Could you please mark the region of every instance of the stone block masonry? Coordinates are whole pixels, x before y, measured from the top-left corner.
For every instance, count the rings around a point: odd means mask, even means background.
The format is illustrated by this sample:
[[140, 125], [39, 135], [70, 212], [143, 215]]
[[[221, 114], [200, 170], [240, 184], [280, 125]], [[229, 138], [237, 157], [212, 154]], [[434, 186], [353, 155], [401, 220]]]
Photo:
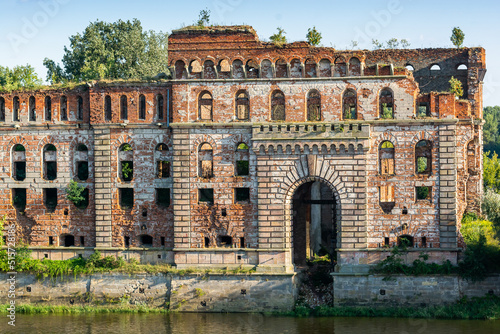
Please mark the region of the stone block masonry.
[[[485, 52], [483, 48], [352, 51], [310, 46], [304, 42], [288, 43], [282, 48], [258, 40], [256, 32], [249, 26], [177, 29], [169, 37], [169, 64], [173, 78], [156, 82], [95, 82], [68, 89], [52, 87], [39, 90], [0, 93], [0, 215], [6, 215], [7, 224], [16, 224], [17, 237], [30, 245], [36, 258], [66, 259], [75, 256], [87, 256], [96, 248], [106, 254], [188, 267], [218, 268], [257, 267], [258, 272], [293, 273], [318, 252], [336, 254], [336, 272], [361, 273], [381, 260], [385, 250], [406, 240], [414, 251], [425, 250], [436, 263], [448, 259], [455, 264], [464, 245], [460, 232], [460, 220], [466, 210], [479, 211], [476, 199], [482, 195], [482, 81], [485, 71]], [[66, 188], [72, 179], [85, 189], [83, 202], [77, 206], [66, 198]], [[464, 101], [447, 92], [450, 76], [460, 79], [465, 89]]]

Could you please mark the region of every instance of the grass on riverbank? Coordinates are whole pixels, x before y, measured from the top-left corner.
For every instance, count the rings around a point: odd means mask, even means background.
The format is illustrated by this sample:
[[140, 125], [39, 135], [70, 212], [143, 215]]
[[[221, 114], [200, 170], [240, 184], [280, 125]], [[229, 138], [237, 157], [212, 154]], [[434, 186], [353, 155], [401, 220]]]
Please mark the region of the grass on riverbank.
[[[111, 306], [69, 305], [40, 305], [22, 304], [15, 307], [16, 314], [30, 314], [28, 315], [36, 314], [94, 314], [117, 313], [151, 313], [162, 314], [170, 312], [165, 308], [157, 308], [142, 306], [124, 305], [109, 307]], [[11, 305], [5, 304], [0, 306], [0, 313], [8, 314], [7, 308]]]
[[454, 304], [442, 306], [414, 307], [318, 307], [313, 309], [302, 306], [298, 306], [291, 312], [282, 313], [282, 315], [297, 317], [307, 317], [311, 316], [324, 317], [330, 316], [337, 317], [381, 317], [404, 318], [448, 319], [477, 320], [500, 320], [500, 297], [496, 296], [484, 296], [486, 297], [468, 299], [464, 298]]

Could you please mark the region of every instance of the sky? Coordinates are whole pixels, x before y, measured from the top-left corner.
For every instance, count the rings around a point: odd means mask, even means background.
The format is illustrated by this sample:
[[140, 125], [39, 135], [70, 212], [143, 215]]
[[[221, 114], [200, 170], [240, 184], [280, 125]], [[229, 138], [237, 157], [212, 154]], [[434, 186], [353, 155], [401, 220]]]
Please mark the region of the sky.
[[46, 78], [46, 70], [42, 63], [45, 57], [60, 62], [64, 53], [64, 46], [68, 46], [70, 36], [83, 32], [90, 22], [98, 20], [113, 22], [119, 19], [126, 20], [139, 19], [144, 29], [167, 32], [192, 24], [197, 20], [200, 10], [207, 8], [211, 11], [211, 24], [247, 24], [253, 26], [262, 40], [267, 40], [280, 26], [285, 30], [288, 41], [304, 40], [308, 29], [314, 26], [322, 33], [322, 45], [338, 49], [351, 49], [351, 41], [357, 41], [360, 49], [372, 49], [372, 39], [384, 42], [391, 38], [406, 39], [411, 43], [410, 48], [453, 47], [450, 38], [453, 27], [460, 27], [465, 33], [465, 46], [472, 47], [480, 46], [486, 49], [487, 71], [484, 88], [484, 106], [500, 105], [500, 44], [498, 40], [500, 29], [497, 22], [500, 11], [500, 0], [453, 1], [419, 0], [359, 0], [355, 1], [319, 0], [300, 1], [224, 0], [165, 1], [137, 0], [0, 0], [0, 66], [33, 65], [41, 78]]

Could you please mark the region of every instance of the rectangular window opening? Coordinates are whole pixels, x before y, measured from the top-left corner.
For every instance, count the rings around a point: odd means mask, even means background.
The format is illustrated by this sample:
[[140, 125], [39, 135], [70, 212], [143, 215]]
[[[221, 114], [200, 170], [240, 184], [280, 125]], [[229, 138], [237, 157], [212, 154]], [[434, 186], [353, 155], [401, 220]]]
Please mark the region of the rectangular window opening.
[[12, 189], [12, 195], [13, 205], [18, 211], [23, 212], [25, 211], [26, 205], [26, 189], [22, 188], [16, 188]]
[[165, 246], [165, 237], [161, 236], [163, 237], [160, 237], [160, 242], [161, 246]]
[[214, 194], [213, 189], [199, 189], [199, 191], [198, 202], [201, 203], [213, 204], [214, 200]]
[[205, 248], [209, 248], [210, 246], [210, 238], [208, 237], [204, 237], [204, 246]]
[[248, 188], [236, 188], [235, 191], [235, 201], [238, 202], [248, 202], [250, 199], [250, 189]]
[[219, 236], [219, 239], [220, 247], [232, 247], [232, 237], [230, 236]]
[[158, 178], [169, 178], [170, 176], [170, 162], [168, 161], [158, 161]]
[[85, 246], [85, 240], [84, 236], [80, 236], [80, 246], [83, 247]]
[[379, 191], [379, 197], [380, 199], [379, 204], [383, 211], [387, 214], [391, 213], [391, 212], [395, 205], [394, 194], [394, 186], [390, 186], [384, 185], [386, 186], [380, 186]]
[[134, 189], [132, 188], [120, 188], [119, 191], [120, 203], [120, 207], [123, 209], [130, 209], [133, 207], [134, 201]]
[[88, 179], [89, 175], [89, 171], [88, 162], [86, 161], [81, 161], [77, 162], [77, 176], [79, 180], [84, 181]]
[[245, 248], [245, 239], [244, 237], [240, 237], [240, 248]]
[[418, 112], [417, 117], [430, 117], [430, 111], [428, 103], [420, 103], [418, 107]]
[[249, 161], [237, 161], [236, 164], [237, 175], [240, 176], [248, 176], [249, 174]]
[[165, 207], [169, 207], [170, 205], [170, 189], [168, 188], [157, 188], [156, 191], [156, 204], [159, 206]]
[[14, 162], [14, 179], [17, 181], [21, 181], [25, 180], [26, 176], [26, 162]]
[[124, 239], [124, 243], [125, 247], [128, 247], [126, 248], [130, 247], [130, 238], [129, 236], [125, 236]]
[[385, 247], [389, 247], [390, 245], [390, 239], [389, 237], [385, 237], [384, 240], [384, 245]]
[[55, 180], [57, 177], [57, 162], [53, 161], [49, 161], [45, 162], [45, 172], [46, 180]]
[[50, 246], [54, 245], [54, 237], [53, 236], [49, 236], [49, 244]]
[[122, 161], [121, 164], [121, 172], [122, 180], [127, 182], [132, 181], [133, 177], [133, 161]]
[[48, 188], [44, 189], [44, 202], [46, 207], [49, 212], [54, 212], [57, 206], [57, 188]]
[[431, 200], [432, 187], [422, 186], [418, 187], [416, 187], [416, 199], [419, 200]]

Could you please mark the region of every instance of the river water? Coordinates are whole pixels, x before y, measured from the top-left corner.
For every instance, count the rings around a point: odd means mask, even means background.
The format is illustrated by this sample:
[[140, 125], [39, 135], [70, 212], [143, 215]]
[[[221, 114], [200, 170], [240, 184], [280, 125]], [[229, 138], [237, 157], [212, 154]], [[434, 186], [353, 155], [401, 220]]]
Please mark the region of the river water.
[[124, 334], [131, 333], [135, 334], [168, 333], [182, 334], [188, 333], [224, 334], [243, 333], [266, 333], [273, 334], [282, 333], [293, 334], [298, 333], [359, 334], [382, 333], [436, 333], [443, 334], [500, 333], [500, 321], [427, 320], [417, 319], [363, 318], [300, 318], [265, 316], [260, 314], [174, 314], [108, 314], [86, 315], [16, 315], [16, 327], [8, 326], [6, 317], [0, 321], [0, 333], [15, 333], [30, 334], [35, 333], [50, 334], [54, 333], [89, 334]]

